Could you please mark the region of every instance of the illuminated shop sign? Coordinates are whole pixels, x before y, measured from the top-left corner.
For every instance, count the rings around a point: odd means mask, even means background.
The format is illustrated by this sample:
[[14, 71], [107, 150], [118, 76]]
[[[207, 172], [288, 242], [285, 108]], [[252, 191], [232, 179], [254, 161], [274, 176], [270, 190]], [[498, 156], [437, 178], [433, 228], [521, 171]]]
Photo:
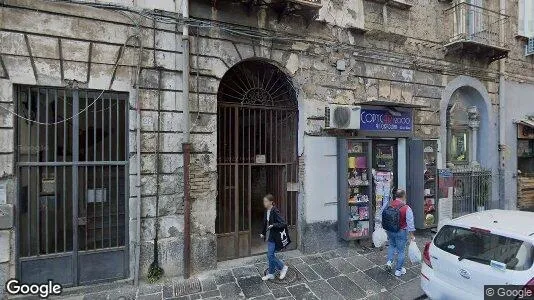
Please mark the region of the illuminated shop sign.
[[389, 131], [412, 131], [413, 127], [412, 115], [411, 111], [396, 111], [385, 109], [362, 109], [361, 112], [360, 130]]

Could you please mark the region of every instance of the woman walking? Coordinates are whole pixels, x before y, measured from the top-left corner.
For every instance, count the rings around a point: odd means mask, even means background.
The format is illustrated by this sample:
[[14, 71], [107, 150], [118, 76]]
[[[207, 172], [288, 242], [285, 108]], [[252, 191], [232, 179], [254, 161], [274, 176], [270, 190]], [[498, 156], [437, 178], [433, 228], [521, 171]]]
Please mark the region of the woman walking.
[[263, 203], [266, 210], [264, 217], [262, 234], [260, 234], [260, 237], [267, 241], [267, 254], [269, 269], [267, 274], [261, 278], [265, 281], [274, 279], [275, 271], [280, 271], [279, 279], [284, 279], [289, 268], [279, 259], [275, 256], [276, 244], [274, 235], [281, 229], [286, 228], [286, 223], [274, 205], [275, 197], [271, 194], [267, 194], [263, 199]]

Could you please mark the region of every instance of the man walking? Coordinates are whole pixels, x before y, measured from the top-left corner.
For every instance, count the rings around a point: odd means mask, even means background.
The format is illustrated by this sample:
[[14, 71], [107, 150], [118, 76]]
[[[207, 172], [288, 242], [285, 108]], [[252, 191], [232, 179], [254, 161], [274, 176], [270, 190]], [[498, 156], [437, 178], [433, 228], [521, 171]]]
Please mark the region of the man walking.
[[406, 192], [398, 188], [395, 199], [384, 210], [382, 214], [382, 226], [387, 232], [389, 243], [386, 267], [391, 270], [393, 266], [395, 255], [397, 255], [397, 261], [395, 269], [395, 276], [399, 277], [406, 274], [406, 269], [403, 267], [405, 259], [405, 252], [408, 236], [409, 235], [411, 240], [415, 240], [414, 232], [415, 230], [413, 213], [411, 208], [406, 203]]

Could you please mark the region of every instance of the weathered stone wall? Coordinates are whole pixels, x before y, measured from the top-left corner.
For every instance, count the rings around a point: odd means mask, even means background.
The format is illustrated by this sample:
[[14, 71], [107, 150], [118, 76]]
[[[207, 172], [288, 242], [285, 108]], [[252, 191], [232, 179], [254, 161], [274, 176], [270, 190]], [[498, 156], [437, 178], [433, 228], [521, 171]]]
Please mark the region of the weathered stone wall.
[[[440, 140], [443, 148], [445, 141], [440, 132], [440, 126], [446, 126], [440, 120], [440, 105], [449, 99], [441, 99], [446, 86], [460, 75], [470, 76], [481, 82], [493, 107], [488, 113], [492, 115], [490, 127], [496, 129], [498, 117], [498, 62], [491, 63], [473, 55], [461, 56], [446, 54], [443, 47], [445, 37], [443, 12], [451, 3], [436, 1], [409, 1], [413, 6], [407, 10], [386, 6], [376, 1], [362, 1], [353, 1], [358, 8], [361, 4], [363, 9], [350, 12], [341, 8], [348, 2], [340, 1], [325, 1], [327, 5], [319, 13], [320, 22], [313, 22], [308, 26], [300, 17], [286, 16], [279, 21], [274, 11], [259, 8], [248, 13], [238, 4], [225, 3], [212, 10], [208, 3], [198, 2], [192, 5], [192, 16], [220, 21], [232, 25], [234, 29], [254, 27], [266, 30], [274, 37], [259, 38], [229, 33], [216, 27], [198, 31], [198, 51], [193, 41], [193, 55], [199, 55], [200, 74], [199, 81], [201, 95], [208, 94], [215, 98], [219, 81], [226, 70], [244, 59], [265, 59], [280, 67], [290, 74], [299, 93], [301, 116], [305, 118], [302, 130], [308, 135], [328, 135], [324, 130], [324, 108], [327, 103], [356, 104], [371, 100], [385, 100], [426, 106], [414, 111], [415, 137]], [[300, 249], [307, 251], [314, 251], [321, 248], [314, 237], [327, 236], [335, 242], [335, 221], [327, 220], [313, 224], [305, 221], [307, 216], [300, 211]], [[524, 58], [518, 50], [525, 46], [521, 41], [514, 39], [512, 32], [506, 32], [512, 51], [505, 62], [532, 66], [532, 62]], [[532, 75], [523, 69], [512, 66], [507, 70], [514, 76], [522, 76], [533, 82]], [[517, 23], [517, 1], [508, 1], [512, 23]], [[300, 165], [303, 171], [300, 180], [302, 186], [306, 185], [306, 165]], [[346, 69], [342, 71], [336, 69], [336, 64], [339, 60], [346, 62]], [[301, 200], [305, 202], [309, 200], [301, 186]], [[490, 168], [498, 168], [495, 162]], [[498, 6], [490, 8], [498, 11]], [[347, 22], [340, 23], [344, 17]]]
[[[412, 0], [412, 8], [407, 10], [367, 0], [326, 0], [317, 20], [308, 25], [301, 17], [285, 16], [279, 21], [276, 13], [267, 9], [254, 9], [248, 15], [241, 5], [222, 1], [217, 10], [211, 7], [211, 1], [191, 1], [191, 12], [193, 16], [222, 22], [211, 27], [191, 30], [191, 67], [190, 90], [192, 155], [191, 173], [193, 264], [195, 272], [216, 267], [216, 244], [215, 227], [217, 186], [216, 137], [217, 92], [221, 78], [229, 68], [245, 59], [265, 59], [277, 65], [291, 76], [299, 93], [300, 131], [309, 136], [329, 135], [324, 131], [324, 108], [327, 103], [356, 104], [371, 100], [384, 100], [423, 105], [415, 111], [415, 137], [440, 139], [440, 110], [444, 88], [460, 75], [471, 76], [481, 81], [491, 100], [494, 116], [498, 115], [498, 62], [489, 63], [474, 56], [451, 56], [443, 52], [444, 20], [442, 11], [451, 5], [445, 1]], [[131, 22], [139, 23], [143, 45], [141, 88], [139, 96], [141, 113], [142, 233], [141, 271], [145, 272], [152, 259], [155, 217], [155, 199], [159, 195], [160, 247], [160, 261], [168, 276], [179, 275], [182, 269], [183, 195], [183, 162], [181, 144], [183, 140], [182, 57], [181, 35], [174, 24], [155, 23], [134, 13], [124, 13], [82, 5], [24, 0], [5, 0], [0, 7], [0, 105], [13, 110], [13, 84], [27, 84], [48, 86], [65, 86], [73, 82], [83, 88], [106, 89], [112, 77], [112, 71], [121, 46], [137, 29]], [[135, 112], [136, 98], [134, 82], [137, 51], [132, 40], [119, 62], [112, 90], [130, 92], [129, 136], [130, 164], [130, 249], [134, 249], [136, 202]], [[308, 199], [303, 193], [306, 182], [305, 150], [300, 136], [300, 182], [299, 241], [301, 249], [312, 253], [320, 248], [317, 237], [324, 235], [336, 242], [335, 220], [307, 222], [303, 207]], [[17, 204], [13, 135], [15, 118], [0, 108], [0, 184], [6, 184], [9, 204]], [[524, 41], [514, 37], [517, 27], [517, 0], [508, 0], [508, 12], [511, 16], [512, 32], [507, 33], [512, 51], [506, 60], [507, 76], [510, 80], [533, 82], [532, 59], [523, 57]], [[15, 275], [15, 230], [0, 231], [0, 278]], [[265, 30], [275, 37], [265, 38], [233, 34], [220, 28], [229, 25], [238, 30], [254, 28]], [[168, 10], [180, 7], [180, 1], [137, 1], [138, 6]], [[156, 165], [156, 135], [160, 137], [160, 164]], [[159, 118], [156, 113], [158, 96], [162, 101], [162, 111]], [[131, 0], [113, 0], [118, 5], [134, 5]], [[346, 70], [338, 70], [335, 66], [339, 60], [346, 64]], [[163, 88], [158, 92], [160, 71]], [[131, 268], [135, 253], [130, 251]], [[160, 132], [155, 132], [159, 121], [161, 126]], [[158, 183], [160, 194], [155, 194]]]
[[[139, 30], [143, 47], [139, 99], [139, 106], [141, 113], [141, 229], [141, 272], [144, 277], [153, 258], [153, 241], [155, 234], [156, 211], [154, 204], [159, 196], [159, 260], [167, 276], [179, 276], [182, 272], [183, 232], [183, 169], [182, 146], [183, 139], [182, 60], [181, 32], [177, 31], [174, 25], [156, 23], [135, 14], [95, 8], [84, 5], [23, 0], [17, 1], [4, 1], [0, 9], [0, 106], [13, 110], [13, 84], [25, 84], [43, 86], [74, 86], [98, 90], [107, 89], [112, 79], [114, 65], [119, 57], [118, 65], [111, 90], [129, 92], [129, 198], [126, 202], [129, 212], [130, 275], [133, 275], [136, 228], [136, 173], [136, 113], [135, 70], [138, 65], [136, 40], [132, 38], [119, 59], [120, 49], [128, 38]], [[7, 202], [12, 205], [17, 204], [14, 152], [14, 132], [15, 116], [0, 108], [0, 184], [6, 184], [8, 188]], [[0, 279], [15, 276], [15, 230], [0, 231]], [[159, 165], [156, 165], [156, 137], [159, 133]], [[195, 150], [193, 166], [202, 156], [203, 150]], [[198, 114], [202, 120], [211, 118], [211, 114], [203, 111]], [[158, 99], [161, 99], [161, 111], [158, 118]], [[139, 23], [139, 29], [131, 23]], [[155, 192], [159, 183], [159, 195]], [[156, 132], [159, 121], [160, 131]]]

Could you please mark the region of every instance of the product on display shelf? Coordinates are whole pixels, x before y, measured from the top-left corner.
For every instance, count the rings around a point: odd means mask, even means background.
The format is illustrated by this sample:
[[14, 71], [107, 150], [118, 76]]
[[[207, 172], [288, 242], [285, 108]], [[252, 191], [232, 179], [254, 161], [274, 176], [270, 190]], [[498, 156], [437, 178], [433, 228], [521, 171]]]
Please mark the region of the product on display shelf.
[[368, 207], [359, 207], [358, 211], [360, 220], [368, 219], [369, 217], [369, 211]]
[[357, 221], [354, 227], [350, 233], [351, 236], [354, 237], [360, 237], [369, 235], [369, 221]]

